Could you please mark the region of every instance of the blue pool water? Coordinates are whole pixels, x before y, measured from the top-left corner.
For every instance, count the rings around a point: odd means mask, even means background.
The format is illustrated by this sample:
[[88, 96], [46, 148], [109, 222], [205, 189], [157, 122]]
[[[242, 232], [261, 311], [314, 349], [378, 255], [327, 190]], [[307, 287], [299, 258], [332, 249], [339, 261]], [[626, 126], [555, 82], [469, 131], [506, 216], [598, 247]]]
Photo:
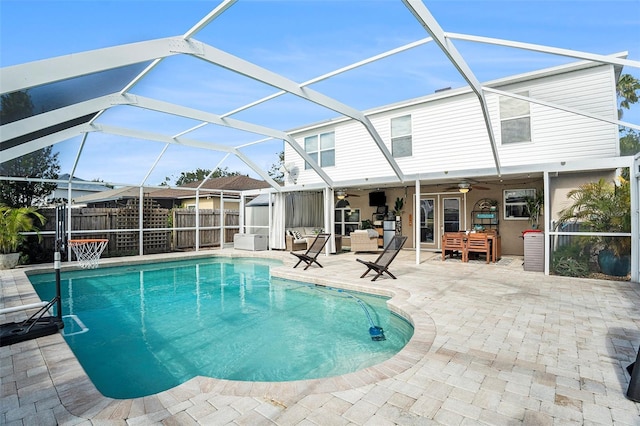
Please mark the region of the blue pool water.
[[[132, 398], [154, 394], [178, 385], [197, 375], [241, 381], [286, 381], [336, 376], [368, 367], [390, 358], [406, 345], [413, 333], [412, 325], [387, 309], [385, 298], [323, 287], [270, 277], [269, 267], [282, 264], [276, 261], [250, 258], [213, 258], [66, 272], [61, 274], [65, 339], [97, 388], [106, 396], [114, 398]], [[37, 274], [29, 277], [43, 301], [55, 296], [55, 274]], [[383, 328], [386, 341], [373, 341], [370, 334], [371, 322]]]

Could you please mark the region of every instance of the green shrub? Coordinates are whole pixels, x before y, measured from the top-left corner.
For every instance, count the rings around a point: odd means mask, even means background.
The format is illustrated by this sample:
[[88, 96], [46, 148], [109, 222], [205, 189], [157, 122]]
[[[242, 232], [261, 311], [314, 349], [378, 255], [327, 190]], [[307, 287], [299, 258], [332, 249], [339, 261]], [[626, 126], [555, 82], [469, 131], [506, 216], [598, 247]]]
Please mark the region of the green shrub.
[[568, 244], [560, 247], [554, 251], [552, 259], [551, 272], [557, 275], [576, 277], [585, 277], [589, 275], [589, 260], [588, 249], [584, 243], [578, 242], [573, 244]]

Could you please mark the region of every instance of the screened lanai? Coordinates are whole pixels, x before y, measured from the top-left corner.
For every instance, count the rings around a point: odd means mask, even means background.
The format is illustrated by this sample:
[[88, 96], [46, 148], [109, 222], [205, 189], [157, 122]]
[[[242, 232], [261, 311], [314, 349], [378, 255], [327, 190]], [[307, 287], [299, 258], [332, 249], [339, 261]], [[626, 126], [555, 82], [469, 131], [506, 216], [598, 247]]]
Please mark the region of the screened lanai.
[[[522, 179], [532, 173], [530, 169], [502, 164], [485, 97], [497, 91], [483, 82], [577, 61], [611, 64], [621, 74], [639, 75], [638, 52], [633, 33], [620, 32], [614, 37], [592, 37], [598, 23], [574, 22], [571, 29], [579, 35], [570, 44], [546, 31], [544, 24], [566, 31], [567, 15], [561, 10], [543, 10], [549, 22], [535, 21], [535, 13], [499, 2], [487, 4], [484, 10], [467, 11], [457, 2], [404, 1], [390, 2], [189, 2], [183, 7], [169, 6], [150, 11], [151, 3], [136, 5], [131, 26], [119, 26], [118, 35], [104, 31], [101, 38], [49, 47], [50, 53], [14, 63], [4, 54], [7, 44], [19, 41], [18, 34], [3, 34], [3, 59], [0, 80], [3, 108], [1, 133], [2, 181], [14, 183], [43, 182], [68, 185], [70, 201], [75, 177], [84, 179], [76, 184], [132, 188], [139, 194], [139, 216], [133, 228], [144, 234], [144, 193], [168, 188], [182, 191], [195, 202], [194, 234], [219, 226], [222, 233], [226, 222], [202, 226], [198, 217], [203, 196], [219, 197], [218, 209], [236, 203], [241, 214], [235, 232], [245, 232], [244, 204], [261, 194], [272, 194], [273, 204], [267, 224], [274, 248], [284, 248], [274, 240], [293, 219], [282, 194], [311, 192], [322, 197], [320, 217], [326, 229], [334, 229], [335, 190], [412, 186], [417, 194], [428, 184], [454, 184], [462, 179]], [[477, 99], [476, 114], [485, 122], [486, 146], [494, 159], [491, 169], [451, 169], [445, 179], [439, 169], [407, 174], [389, 150], [389, 140], [370, 122], [370, 110], [439, 91], [468, 87]], [[339, 166], [323, 167], [292, 134], [314, 122], [352, 118], [368, 133], [370, 148], [383, 156], [392, 173], [372, 181], [366, 175], [356, 179], [340, 179]], [[566, 161], [568, 172], [628, 168], [631, 177], [633, 280], [639, 280], [638, 158], [619, 154], [605, 160]], [[267, 183], [262, 189], [219, 191], [204, 185], [177, 188], [171, 178], [198, 167], [209, 171], [226, 167]], [[38, 176], [6, 166], [48, 146], [59, 156], [60, 174], [67, 173], [70, 179], [62, 181], [56, 176]], [[504, 95], [639, 131], [638, 115], [633, 109], [621, 117], [598, 117], [585, 111], [518, 94], [500, 92]], [[314, 172], [320, 180], [310, 183], [293, 178], [286, 164], [295, 160]], [[556, 169], [542, 164], [533, 171], [548, 186]], [[517, 38], [507, 19], [530, 29]], [[142, 18], [159, 23], [148, 28], [134, 23]], [[295, 158], [279, 158], [284, 149], [293, 151]]]

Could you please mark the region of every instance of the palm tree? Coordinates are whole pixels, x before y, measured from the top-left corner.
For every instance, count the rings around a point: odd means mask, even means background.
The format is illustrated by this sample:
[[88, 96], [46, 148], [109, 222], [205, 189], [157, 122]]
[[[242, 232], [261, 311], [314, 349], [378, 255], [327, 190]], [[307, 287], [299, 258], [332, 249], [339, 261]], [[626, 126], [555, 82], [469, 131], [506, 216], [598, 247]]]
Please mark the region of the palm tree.
[[[594, 232], [609, 233], [629, 233], [631, 229], [630, 184], [623, 178], [619, 178], [619, 184], [610, 183], [602, 179], [596, 182], [586, 183], [568, 193], [567, 197], [573, 200], [573, 204], [560, 212], [557, 227], [566, 222], [576, 222], [581, 224], [581, 230]], [[598, 252], [598, 262], [602, 271], [607, 274], [623, 276], [628, 274], [630, 266], [631, 237], [595, 236], [588, 239], [596, 244], [595, 248]], [[620, 265], [604, 265], [614, 261]]]
[[[623, 74], [617, 82], [616, 91], [617, 97], [619, 101], [618, 118], [622, 120], [624, 109], [630, 109], [631, 105], [638, 102], [638, 92], [640, 92], [640, 81], [629, 74]], [[640, 133], [637, 132], [630, 128], [620, 126], [619, 130], [620, 134], [620, 155], [626, 156], [635, 154], [640, 151]]]
[[631, 104], [634, 104], [638, 102], [638, 92], [640, 92], [640, 81], [629, 74], [623, 74], [617, 82], [616, 93], [619, 100], [618, 116], [620, 120], [623, 116], [623, 109], [630, 109]]
[[35, 207], [28, 207], [12, 208], [4, 205], [0, 205], [0, 254], [6, 254], [15, 253], [25, 238], [21, 233], [26, 232], [37, 231], [38, 229], [33, 220], [37, 220], [42, 226], [47, 219], [41, 214], [37, 212]]

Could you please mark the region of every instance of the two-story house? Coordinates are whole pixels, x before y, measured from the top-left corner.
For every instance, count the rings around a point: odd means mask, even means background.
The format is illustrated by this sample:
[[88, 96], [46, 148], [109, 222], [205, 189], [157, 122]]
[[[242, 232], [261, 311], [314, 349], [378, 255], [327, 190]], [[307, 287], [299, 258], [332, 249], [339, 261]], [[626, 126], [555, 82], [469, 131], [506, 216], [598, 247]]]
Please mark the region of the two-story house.
[[[481, 98], [470, 87], [440, 91], [424, 97], [366, 111], [365, 115], [374, 130], [353, 118], [342, 118], [308, 125], [290, 132], [309, 158], [316, 161], [321, 173], [288, 144], [285, 149], [285, 164], [296, 174], [296, 185], [311, 189], [327, 186], [323, 173], [331, 179], [333, 214], [327, 214], [324, 225], [345, 239], [367, 219], [378, 225], [386, 218], [395, 219], [394, 206], [397, 199], [404, 201], [400, 214], [403, 234], [409, 237], [407, 247], [439, 251], [442, 232], [482, 228], [497, 229], [502, 239], [502, 254], [523, 255], [523, 232], [535, 225], [526, 206], [527, 200], [542, 196], [545, 202], [538, 226], [552, 234], [560, 210], [568, 205], [566, 193], [581, 183], [603, 177], [612, 180], [620, 169], [633, 167], [633, 157], [620, 157], [617, 118], [616, 86], [621, 70], [620, 66], [591, 62], [578, 62], [484, 83]], [[549, 241], [553, 246], [555, 236], [551, 235]]]

